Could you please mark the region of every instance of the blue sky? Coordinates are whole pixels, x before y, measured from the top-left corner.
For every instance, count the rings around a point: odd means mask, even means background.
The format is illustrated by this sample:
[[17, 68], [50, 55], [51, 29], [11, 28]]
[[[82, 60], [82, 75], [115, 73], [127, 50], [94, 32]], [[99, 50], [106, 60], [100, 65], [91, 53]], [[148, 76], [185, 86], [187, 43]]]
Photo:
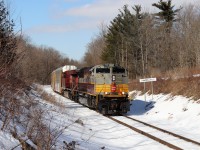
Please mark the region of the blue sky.
[[[87, 45], [96, 34], [98, 34], [100, 25], [103, 23], [108, 25], [111, 20], [118, 14], [120, 9], [126, 4], [133, 6], [138, 4], [142, 6], [143, 11], [156, 11], [151, 5], [153, 3], [158, 2], [158, 0], [5, 0], [10, 8], [11, 16], [15, 21], [16, 25], [16, 31], [20, 31], [20, 20], [21, 18], [23, 34], [29, 37], [32, 43], [36, 45], [41, 46], [51, 47], [57, 50], [62, 54], [72, 59], [81, 60], [86, 52]], [[188, 0], [172, 0], [172, 1], [177, 7], [188, 2]], [[189, 0], [192, 3], [200, 1], [200, 0]]]

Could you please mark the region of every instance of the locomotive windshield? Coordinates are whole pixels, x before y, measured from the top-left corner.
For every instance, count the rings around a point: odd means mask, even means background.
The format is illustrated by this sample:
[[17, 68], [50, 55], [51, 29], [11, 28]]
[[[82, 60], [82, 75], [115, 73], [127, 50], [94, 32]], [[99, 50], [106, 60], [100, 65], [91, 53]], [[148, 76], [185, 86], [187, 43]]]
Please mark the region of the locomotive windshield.
[[113, 73], [125, 73], [125, 69], [124, 68], [115, 66], [114, 68], [113, 66]]
[[110, 73], [110, 69], [108, 68], [96, 68], [96, 73]]

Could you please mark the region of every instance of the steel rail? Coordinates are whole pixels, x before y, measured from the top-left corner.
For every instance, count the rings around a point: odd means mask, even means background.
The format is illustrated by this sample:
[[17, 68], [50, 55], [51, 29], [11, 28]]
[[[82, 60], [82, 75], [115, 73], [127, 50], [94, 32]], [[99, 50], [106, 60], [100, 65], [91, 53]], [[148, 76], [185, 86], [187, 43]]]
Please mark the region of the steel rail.
[[147, 123], [139, 120], [137, 119], [136, 119], [123, 115], [123, 116], [127, 118], [135, 121], [143, 124], [152, 128], [156, 129], [165, 133], [167, 133], [174, 136], [175, 137], [179, 138], [188, 142], [190, 142], [199, 146], [200, 146], [200, 142], [195, 141], [191, 139], [185, 137], [171, 132], [161, 128], [155, 126]]
[[105, 116], [108, 118], [118, 123], [131, 129], [137, 132], [138, 133], [139, 133], [158, 142], [164, 145], [169, 147], [170, 148], [177, 150], [183, 150], [183, 149], [172, 144], [163, 140], [152, 135], [139, 129], [125, 123], [114, 118], [110, 116]]
[[[131, 126], [110, 116], [105, 116], [108, 118], [112, 120], [129, 128], [135, 131], [152, 139], [156, 141], [173, 149], [179, 150], [183, 150], [183, 149], [172, 144], [167, 142], [152, 135], [141, 130]], [[200, 142], [198, 142], [188, 138], [182, 136], [171, 132], [155, 126], [149, 124], [139, 120], [123, 115], [122, 116], [135, 121], [143, 124], [150, 127], [158, 130], [162, 132], [167, 133], [175, 137], [179, 138], [188, 142], [190, 142], [199, 146], [200, 146]], [[83, 104], [79, 103], [80, 104], [84, 106]], [[95, 112], [99, 113], [98, 111]]]

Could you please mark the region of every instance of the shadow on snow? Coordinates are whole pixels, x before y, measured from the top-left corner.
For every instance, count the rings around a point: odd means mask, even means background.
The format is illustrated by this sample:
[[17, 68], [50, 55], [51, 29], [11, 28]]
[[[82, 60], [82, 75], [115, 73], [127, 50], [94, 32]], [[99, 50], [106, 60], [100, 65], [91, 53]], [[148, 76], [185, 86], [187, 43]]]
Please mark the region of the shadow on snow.
[[131, 107], [129, 113], [128, 111], [128, 115], [142, 115], [146, 113], [154, 107], [155, 102], [153, 101], [148, 102], [141, 100], [136, 99], [131, 102]]

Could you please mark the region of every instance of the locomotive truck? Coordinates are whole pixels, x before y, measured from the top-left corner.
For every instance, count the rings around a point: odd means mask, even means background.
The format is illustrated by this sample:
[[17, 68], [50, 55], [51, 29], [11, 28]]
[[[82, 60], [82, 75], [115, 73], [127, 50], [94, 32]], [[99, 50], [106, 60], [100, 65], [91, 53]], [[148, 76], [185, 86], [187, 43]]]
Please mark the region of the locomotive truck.
[[52, 72], [51, 77], [51, 85], [53, 90], [63, 95], [68, 98], [80, 103], [90, 108], [97, 110], [104, 115], [110, 114], [123, 113], [127, 113], [130, 109], [130, 102], [128, 98], [128, 78], [126, 69], [122, 67], [112, 64], [106, 64], [102, 65], [98, 65], [91, 67], [84, 67], [78, 70], [77, 67], [68, 65], [59, 68]]

